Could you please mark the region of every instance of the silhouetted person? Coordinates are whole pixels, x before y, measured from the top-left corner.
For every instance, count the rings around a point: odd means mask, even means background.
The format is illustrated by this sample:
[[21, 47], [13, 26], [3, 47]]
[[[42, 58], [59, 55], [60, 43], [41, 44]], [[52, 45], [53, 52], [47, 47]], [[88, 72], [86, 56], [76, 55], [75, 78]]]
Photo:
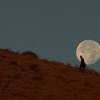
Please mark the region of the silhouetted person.
[[85, 69], [86, 65], [83, 57], [81, 55], [80, 57], [81, 61], [80, 68]]

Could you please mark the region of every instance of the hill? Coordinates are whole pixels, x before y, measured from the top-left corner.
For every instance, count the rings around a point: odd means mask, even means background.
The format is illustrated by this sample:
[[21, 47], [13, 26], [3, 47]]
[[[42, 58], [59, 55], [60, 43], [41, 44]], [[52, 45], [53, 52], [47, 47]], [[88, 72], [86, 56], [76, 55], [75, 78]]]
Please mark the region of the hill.
[[[0, 100], [100, 100], [100, 74], [98, 73], [93, 70], [86, 69], [85, 71], [81, 71], [77, 66], [75, 67], [73, 67], [69, 64], [64, 64], [59, 62], [49, 61], [46, 59], [41, 59], [35, 54], [31, 53], [29, 53], [29, 55], [25, 53], [18, 53], [8, 50], [4, 49], [0, 49]], [[31, 55], [32, 54], [32, 56], [28, 56]]]

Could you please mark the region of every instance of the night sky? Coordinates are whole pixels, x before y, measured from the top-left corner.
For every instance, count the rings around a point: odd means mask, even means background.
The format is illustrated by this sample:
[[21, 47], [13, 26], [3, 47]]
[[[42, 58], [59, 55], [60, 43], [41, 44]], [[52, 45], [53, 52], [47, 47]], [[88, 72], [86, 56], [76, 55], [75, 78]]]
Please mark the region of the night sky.
[[[3, 0], [1, 1], [0, 2], [0, 48], [8, 48], [17, 51], [32, 51], [37, 53], [41, 58], [45, 58], [51, 60], [78, 65], [80, 62], [77, 61], [76, 54], [76, 48], [79, 42], [83, 40], [90, 39], [96, 40], [99, 44], [100, 42], [100, 1], [98, 0]], [[90, 67], [96, 69], [94, 70], [100, 71], [100, 60], [95, 64], [90, 66]]]

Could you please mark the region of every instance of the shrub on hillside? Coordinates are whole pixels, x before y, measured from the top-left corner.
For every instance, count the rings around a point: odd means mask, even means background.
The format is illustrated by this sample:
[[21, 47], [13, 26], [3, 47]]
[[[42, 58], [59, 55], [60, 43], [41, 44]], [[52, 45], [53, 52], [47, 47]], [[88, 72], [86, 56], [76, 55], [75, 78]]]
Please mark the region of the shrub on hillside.
[[11, 62], [12, 65], [18, 65], [17, 61], [13, 60]]
[[35, 53], [30, 51], [26, 51], [21, 53], [23, 54], [21, 55], [30, 55], [36, 58], [38, 58], [38, 55]]
[[39, 69], [39, 65], [37, 64], [33, 64], [30, 66], [30, 70], [34, 71], [32, 70], [38, 70]]

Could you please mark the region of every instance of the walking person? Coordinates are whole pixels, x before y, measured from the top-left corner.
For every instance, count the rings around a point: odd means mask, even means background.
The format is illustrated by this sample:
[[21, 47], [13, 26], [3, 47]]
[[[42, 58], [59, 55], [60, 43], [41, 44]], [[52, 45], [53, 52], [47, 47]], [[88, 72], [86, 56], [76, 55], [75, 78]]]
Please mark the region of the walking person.
[[80, 57], [81, 61], [80, 66], [80, 68], [84, 70], [86, 68], [86, 64], [84, 59], [81, 55]]

